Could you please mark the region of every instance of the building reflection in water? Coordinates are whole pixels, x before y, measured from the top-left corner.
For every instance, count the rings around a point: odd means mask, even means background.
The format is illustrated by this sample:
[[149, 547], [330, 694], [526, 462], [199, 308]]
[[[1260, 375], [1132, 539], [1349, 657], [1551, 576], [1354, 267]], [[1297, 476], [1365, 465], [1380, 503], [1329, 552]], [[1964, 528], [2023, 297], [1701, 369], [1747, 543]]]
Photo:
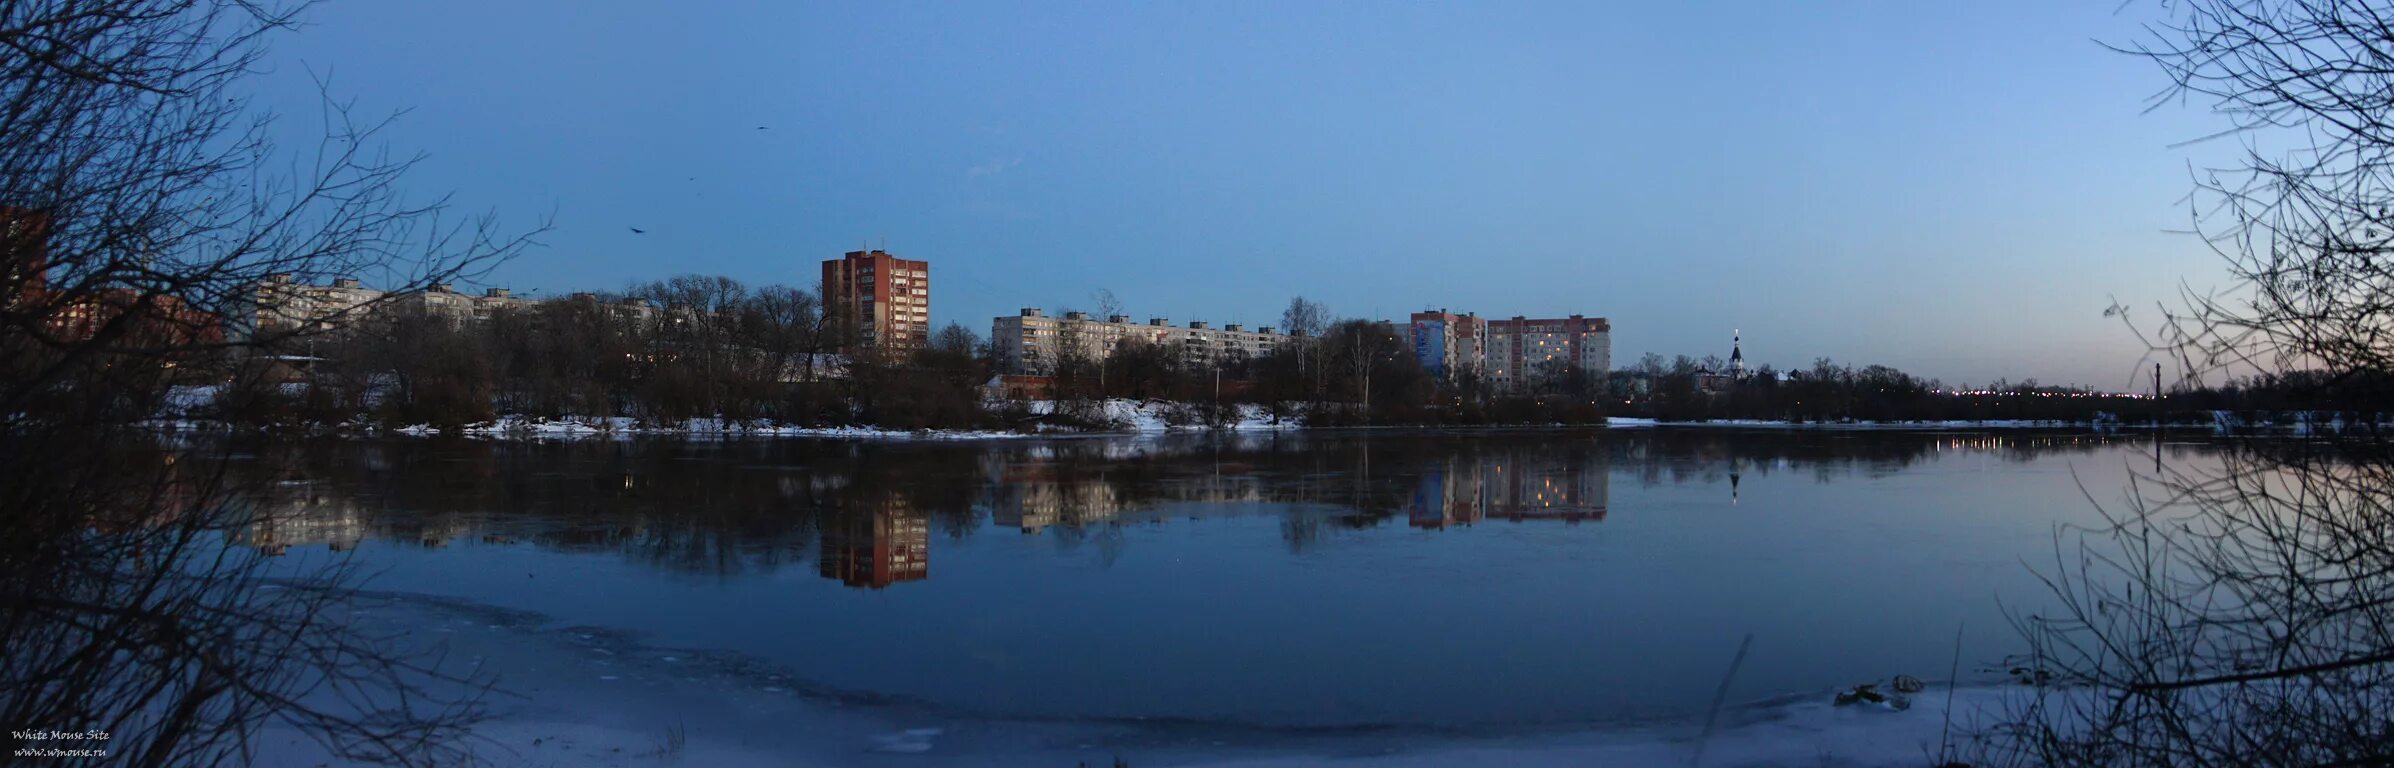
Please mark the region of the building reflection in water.
[[1573, 454], [1498, 453], [1451, 456], [1424, 468], [1408, 510], [1408, 523], [1415, 528], [1442, 529], [1453, 526], [1468, 526], [1489, 518], [1511, 521], [1556, 520], [1572, 523], [1603, 520], [1608, 512], [1610, 464], [1601, 453]]
[[[1403, 521], [1413, 529], [1465, 528], [1490, 521], [1605, 521], [1613, 475], [1630, 484], [1722, 483], [1737, 504], [1745, 477], [1806, 470], [1822, 479], [1883, 476], [1957, 453], [2025, 460], [2052, 451], [2085, 452], [2111, 443], [2097, 435], [1874, 435], [1872, 439], [1824, 441], [1812, 436], [1689, 432], [1606, 439], [1493, 437], [1467, 440], [1284, 438], [1260, 445], [1123, 441], [1035, 443], [873, 452], [838, 443], [771, 443], [692, 453], [642, 445], [499, 446], [398, 443], [332, 443], [332, 450], [303, 450], [242, 466], [260, 471], [254, 520], [232, 542], [274, 556], [316, 544], [340, 552], [370, 540], [418, 546], [524, 544], [562, 552], [618, 552], [661, 568], [728, 575], [800, 564], [811, 554], [820, 577], [863, 590], [928, 579], [932, 529], [960, 537], [980, 527], [1004, 527], [1071, 547], [1094, 539], [1113, 558], [1124, 544], [1119, 528], [1253, 515], [1278, 516], [1283, 539], [1295, 553], [1328, 535]], [[920, 471], [892, 480], [891, 460]], [[167, 510], [187, 504], [169, 489]]]
[[471, 534], [473, 527], [464, 520], [446, 516], [429, 520], [402, 519], [374, 521], [354, 499], [325, 495], [297, 494], [278, 504], [266, 506], [240, 534], [240, 542], [272, 557], [287, 554], [289, 547], [323, 545], [332, 552], [348, 552], [370, 537], [411, 542], [427, 548], [443, 548], [453, 539]]
[[984, 467], [993, 482], [988, 492], [992, 523], [1032, 535], [1052, 526], [1080, 527], [1111, 523], [1159, 523], [1174, 516], [1169, 504], [1200, 503], [1219, 505], [1259, 504], [1287, 500], [1266, 490], [1266, 481], [1256, 474], [1256, 467], [1243, 462], [1213, 462], [1207, 471], [1163, 475], [1133, 471], [1081, 470], [1044, 462], [996, 462]]
[[910, 508], [903, 498], [892, 498], [867, 511], [847, 511], [829, 516], [823, 522], [819, 563], [820, 575], [852, 587], [880, 589], [896, 583], [922, 580], [928, 577], [930, 524], [927, 516]]
[[1741, 477], [1741, 461], [1733, 454], [1730, 458], [1728, 479], [1731, 493], [1731, 506], [1737, 506], [1739, 499], [1739, 488]]
[[353, 549], [373, 532], [365, 513], [354, 499], [318, 494], [303, 486], [277, 503], [256, 507], [257, 514], [239, 535], [242, 542], [269, 556], [285, 555], [291, 546], [308, 546], [320, 544], [335, 552], [345, 552]]
[[1116, 486], [1102, 478], [1087, 478], [1076, 481], [1061, 480], [1052, 464], [1010, 466], [1004, 469], [992, 491], [992, 521], [994, 525], [1015, 528], [1026, 534], [1034, 534], [1053, 525], [1088, 525], [1116, 519], [1124, 505]]

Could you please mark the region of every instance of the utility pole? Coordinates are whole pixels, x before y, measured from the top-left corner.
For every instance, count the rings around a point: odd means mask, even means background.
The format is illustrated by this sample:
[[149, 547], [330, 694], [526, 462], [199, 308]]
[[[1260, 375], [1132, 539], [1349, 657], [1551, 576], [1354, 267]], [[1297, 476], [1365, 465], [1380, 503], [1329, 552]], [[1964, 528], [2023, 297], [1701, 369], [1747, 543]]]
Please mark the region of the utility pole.
[[2161, 445], [2163, 440], [2161, 392], [2160, 386], [2161, 364], [2157, 361], [2154, 366], [2153, 383], [2154, 400], [2153, 415], [2155, 430], [2155, 471], [2157, 475], [2162, 471]]
[[2161, 387], [2161, 363], [2157, 362], [2154, 364], [2153, 381], [2153, 397], [2154, 401], [2153, 416], [2156, 428], [2160, 427], [2162, 412], [2161, 400], [2162, 396]]

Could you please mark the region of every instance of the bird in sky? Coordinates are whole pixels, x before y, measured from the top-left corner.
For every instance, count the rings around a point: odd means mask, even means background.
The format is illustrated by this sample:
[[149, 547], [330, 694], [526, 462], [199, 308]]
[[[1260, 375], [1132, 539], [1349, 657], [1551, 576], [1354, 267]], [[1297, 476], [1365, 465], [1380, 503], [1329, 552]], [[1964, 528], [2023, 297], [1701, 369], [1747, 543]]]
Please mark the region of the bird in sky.
[[759, 131], [768, 130], [769, 126], [758, 126], [754, 129]]
[[629, 227], [630, 231], [635, 234], [645, 234], [647, 231], [636, 227]]

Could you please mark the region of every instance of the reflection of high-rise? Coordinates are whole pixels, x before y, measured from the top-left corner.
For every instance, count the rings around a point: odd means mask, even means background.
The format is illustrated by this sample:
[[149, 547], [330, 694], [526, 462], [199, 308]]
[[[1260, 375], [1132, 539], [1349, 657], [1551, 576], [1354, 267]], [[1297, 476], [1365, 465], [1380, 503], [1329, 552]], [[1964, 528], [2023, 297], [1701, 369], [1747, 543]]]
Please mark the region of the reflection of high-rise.
[[1113, 519], [1122, 506], [1116, 487], [1097, 478], [1085, 478], [1078, 482], [1060, 480], [1050, 472], [1013, 472], [995, 490], [991, 519], [998, 525], [1017, 527], [1024, 533], [1035, 533], [1050, 525], [1063, 524], [1083, 525]]
[[1411, 525], [1422, 528], [1443, 528], [1453, 525], [1469, 525], [1485, 519], [1524, 520], [1602, 521], [1606, 516], [1609, 493], [1609, 464], [1602, 453], [1507, 452], [1483, 455], [1457, 454], [1424, 468], [1407, 514]]
[[[324, 545], [336, 552], [354, 549], [372, 530], [364, 511], [353, 498], [299, 492], [286, 498], [264, 503], [244, 531], [241, 542], [272, 556], [283, 555], [290, 546]], [[441, 539], [445, 540], [453, 531], [440, 528]], [[427, 527], [424, 537], [429, 540], [435, 533], [435, 529]]]
[[892, 498], [868, 512], [847, 509], [825, 518], [821, 539], [820, 574], [826, 578], [837, 579], [847, 586], [880, 589], [898, 582], [924, 580], [928, 575], [930, 522], [926, 516], [909, 508], [903, 500]]
[[1487, 516], [1509, 520], [1556, 519], [1572, 522], [1605, 519], [1609, 497], [1609, 467], [1595, 454], [1559, 455], [1514, 456], [1490, 468], [1490, 500]]
[[1451, 456], [1443, 462], [1427, 467], [1408, 507], [1408, 521], [1412, 527], [1441, 529], [1454, 525], [1470, 525], [1482, 520], [1485, 509], [1483, 465], [1469, 457]]
[[1215, 464], [1209, 472], [1186, 473], [1176, 476], [1138, 475], [1065, 471], [1056, 463], [1011, 463], [986, 466], [997, 481], [990, 490], [993, 520], [997, 525], [1015, 527], [1026, 533], [1036, 533], [1052, 525], [1087, 526], [1101, 523], [1155, 521], [1179, 513], [1171, 504], [1182, 502], [1229, 504], [1266, 500], [1264, 482], [1245, 464]]

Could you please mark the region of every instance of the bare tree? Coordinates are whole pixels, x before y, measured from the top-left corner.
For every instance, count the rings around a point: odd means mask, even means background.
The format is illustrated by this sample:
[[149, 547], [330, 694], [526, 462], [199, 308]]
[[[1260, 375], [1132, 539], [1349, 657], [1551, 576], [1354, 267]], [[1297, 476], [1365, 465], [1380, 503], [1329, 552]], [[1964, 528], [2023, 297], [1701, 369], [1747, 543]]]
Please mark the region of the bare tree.
[[744, 339], [765, 356], [767, 367], [778, 372], [788, 372], [803, 383], [816, 380], [815, 359], [825, 348], [828, 338], [824, 331], [826, 317], [816, 296], [802, 289], [778, 285], [760, 287], [750, 296], [743, 310]]
[[1092, 424], [1104, 421], [1103, 403], [1106, 397], [1103, 387], [1104, 358], [1101, 351], [1101, 342], [1088, 323], [1072, 318], [1082, 313], [1067, 308], [1058, 310], [1054, 336], [1047, 369], [1052, 378], [1057, 413]]
[[757, 356], [743, 346], [740, 332], [750, 296], [746, 286], [730, 277], [687, 274], [632, 287], [628, 294], [647, 300], [658, 308], [651, 334], [650, 359], [656, 363], [650, 372], [651, 396], [666, 417], [711, 417], [742, 418], [755, 415], [753, 398], [758, 379], [779, 380], [778, 371], [768, 378], [756, 370]]
[[[2109, 525], [2072, 538], [2047, 573], [2061, 610], [2020, 619], [2035, 652], [2024, 666], [2054, 685], [2011, 720], [2015, 754], [2048, 765], [2383, 765], [2394, 761], [2394, 490], [2394, 460], [2374, 413], [2301, 441], [2245, 441], [2219, 468], [2156, 467], [2121, 508], [2107, 510]], [[2394, 281], [2386, 260], [2394, 217], [2394, 10], [2358, 0], [2196, 0], [2172, 4], [2150, 38], [2124, 50], [2156, 63], [2172, 83], [2154, 102], [2205, 101], [2248, 150], [2238, 166], [2203, 171], [2194, 179], [2193, 229], [2222, 257], [2234, 282], [2227, 291], [2188, 294], [2146, 337], [2188, 377], [2257, 371], [2311, 384], [2311, 396], [2388, 405], [2394, 373]]]
[[[1110, 289], [1101, 289], [1091, 296], [1096, 309], [1095, 318], [1100, 321], [1111, 323], [1114, 318], [1125, 314], [1125, 309], [1122, 303]], [[1108, 363], [1112, 355], [1111, 350], [1101, 350], [1096, 353], [1096, 371], [1098, 379], [1098, 391], [1101, 395], [1110, 397], [1112, 390], [1109, 386]]]
[[292, 26], [302, 6], [227, 0], [40, 0], [0, 3], [0, 222], [0, 498], [9, 533], [0, 539], [0, 719], [15, 728], [107, 730], [109, 763], [150, 767], [251, 763], [254, 732], [271, 722], [298, 728], [346, 758], [425, 763], [454, 756], [454, 739], [475, 713], [470, 699], [420, 696], [431, 673], [328, 614], [343, 604], [346, 570], [310, 571], [267, 591], [258, 549], [235, 546], [275, 522], [263, 488], [239, 480], [222, 461], [162, 445], [139, 424], [179, 378], [210, 369], [227, 353], [272, 352], [319, 325], [250, 328], [262, 285], [274, 276], [367, 278], [397, 295], [477, 274], [526, 242], [499, 235], [489, 220], [444, 224], [439, 203], [408, 203], [396, 185], [412, 163], [377, 151], [377, 122], [355, 122], [344, 104], [327, 104], [326, 134], [289, 176], [266, 117], [250, 110], [239, 89], [272, 35]]
[[1322, 304], [1298, 296], [1292, 298], [1282, 317], [1283, 331], [1296, 338], [1292, 343], [1302, 344], [1304, 353], [1299, 359], [1307, 364], [1308, 370], [1300, 372], [1311, 379], [1313, 400], [1318, 403], [1323, 398], [1327, 373], [1325, 369], [1330, 350], [1321, 342], [1331, 323], [1330, 311]]

